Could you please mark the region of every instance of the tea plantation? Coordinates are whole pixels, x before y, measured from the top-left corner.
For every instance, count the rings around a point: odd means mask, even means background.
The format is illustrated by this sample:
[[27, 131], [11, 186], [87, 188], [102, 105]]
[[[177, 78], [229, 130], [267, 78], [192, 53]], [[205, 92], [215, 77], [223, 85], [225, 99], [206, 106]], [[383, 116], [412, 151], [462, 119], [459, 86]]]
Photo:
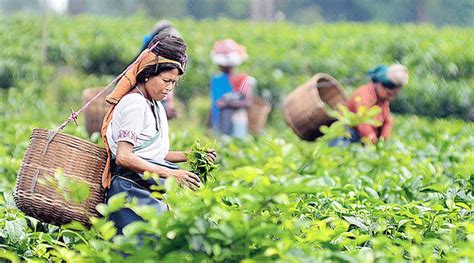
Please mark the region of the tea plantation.
[[[47, 42], [42, 42], [43, 22], [40, 17], [13, 16], [0, 18], [0, 87], [0, 261], [25, 262], [183, 262], [258, 262], [267, 261], [290, 262], [376, 262], [425, 261], [474, 262], [474, 195], [474, 126], [472, 122], [474, 99], [473, 73], [474, 55], [468, 44], [474, 41], [473, 29], [406, 25], [395, 27], [379, 24], [320, 24], [301, 26], [230, 21], [174, 21], [188, 44], [190, 55], [189, 70], [175, 89], [181, 101], [180, 118], [169, 123], [172, 149], [189, 149], [196, 140], [213, 145], [219, 155], [219, 168], [211, 173], [216, 177], [196, 192], [178, 187], [175, 181], [167, 180], [165, 200], [171, 211], [158, 216], [152, 209], [126, 202], [122, 195], [97, 208], [104, 217], [92, 219], [92, 227], [88, 229], [76, 223], [60, 227], [40, 222], [15, 208], [12, 196], [16, 178], [33, 127], [55, 129], [69, 116], [71, 108], [77, 109], [82, 105], [81, 92], [86, 88], [105, 85], [133, 59], [140, 45], [141, 38], [154, 22], [137, 17], [116, 19], [81, 16], [73, 18], [51, 17], [47, 22]], [[365, 82], [364, 73], [375, 64], [402, 62], [410, 69], [410, 82], [393, 104], [396, 114], [392, 140], [365, 146], [355, 144], [346, 148], [328, 147], [328, 141], [339, 134], [342, 123], [367, 116], [340, 115], [339, 122], [328, 129], [327, 134], [316, 142], [302, 142], [283, 121], [280, 101], [285, 95], [316, 72], [326, 72], [341, 80], [348, 92]], [[262, 135], [244, 140], [212, 137], [203, 125], [209, 105], [207, 98], [209, 76], [217, 70], [210, 62], [209, 52], [215, 39], [231, 37], [246, 45], [250, 58], [241, 68], [258, 78], [258, 93], [269, 90], [274, 107], [270, 121]], [[107, 220], [108, 215], [122, 207], [130, 207], [146, 220], [128, 225], [123, 236], [116, 236], [113, 224]], [[63, 132], [99, 143], [98, 135], [87, 136], [82, 116], [77, 128], [73, 122]]]

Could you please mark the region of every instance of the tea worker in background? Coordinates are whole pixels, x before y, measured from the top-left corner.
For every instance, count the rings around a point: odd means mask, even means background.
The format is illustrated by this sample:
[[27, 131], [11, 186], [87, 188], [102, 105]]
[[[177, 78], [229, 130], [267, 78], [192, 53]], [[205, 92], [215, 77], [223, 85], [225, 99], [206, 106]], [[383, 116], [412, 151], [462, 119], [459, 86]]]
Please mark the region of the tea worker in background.
[[402, 87], [408, 83], [409, 76], [407, 68], [403, 65], [399, 64], [393, 64], [389, 66], [380, 65], [368, 72], [371, 82], [364, 85], [355, 90], [347, 104], [348, 109], [355, 113], [363, 106], [369, 108], [376, 106], [381, 107], [381, 113], [373, 117], [381, 123], [380, 128], [366, 123], [350, 128], [351, 138], [338, 138], [330, 143], [331, 146], [346, 145], [356, 142], [360, 142], [362, 138], [367, 138], [367, 142], [376, 143], [381, 139], [388, 140], [391, 136], [393, 120], [390, 111], [390, 102], [397, 97]]
[[[185, 170], [180, 170], [174, 163], [185, 162], [187, 158], [184, 151], [170, 151], [170, 146], [168, 124], [165, 112], [161, 102], [174, 88], [180, 76], [184, 74], [187, 59], [185, 43], [181, 38], [167, 34], [161, 34], [154, 37], [149, 46], [152, 50], [146, 49], [142, 52], [136, 61], [119, 81], [115, 89], [106, 99], [112, 106], [104, 119], [101, 134], [109, 156], [102, 179], [102, 184], [106, 191], [106, 200], [119, 193], [126, 193], [128, 200], [137, 199], [139, 205], [147, 205], [155, 207], [158, 212], [165, 212], [168, 208], [164, 202], [151, 196], [151, 187], [162, 183], [167, 178], [173, 177], [182, 185], [195, 189], [202, 185], [197, 175]], [[125, 225], [142, 219], [130, 209], [123, 208], [110, 216], [120, 235]], [[152, 178], [147, 178], [143, 175], [146, 170], [159, 175], [159, 183]], [[209, 152], [210, 157], [215, 160], [215, 152]]]
[[210, 85], [211, 110], [210, 115], [210, 126], [217, 134], [223, 134], [240, 138], [245, 138], [248, 133], [248, 120], [247, 109], [250, 105], [252, 98], [252, 90], [256, 83], [255, 79], [246, 74], [235, 72], [235, 67], [239, 65], [248, 58], [245, 48], [231, 39], [226, 39], [215, 42], [211, 55], [212, 62], [218, 66], [221, 72], [211, 77]]

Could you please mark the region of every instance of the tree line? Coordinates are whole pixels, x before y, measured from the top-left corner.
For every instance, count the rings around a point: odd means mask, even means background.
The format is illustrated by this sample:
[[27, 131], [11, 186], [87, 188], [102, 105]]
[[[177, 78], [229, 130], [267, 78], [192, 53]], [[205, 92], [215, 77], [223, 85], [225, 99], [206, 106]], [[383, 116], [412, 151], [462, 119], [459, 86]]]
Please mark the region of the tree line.
[[[71, 15], [75, 15], [83, 13], [90, 13], [109, 16], [129, 16], [138, 13], [143, 13], [153, 18], [179, 18], [188, 16], [197, 19], [202, 19], [224, 17], [235, 19], [246, 19], [270, 21], [286, 20], [292, 22], [303, 24], [312, 24], [318, 22], [331, 22], [344, 21], [367, 22], [375, 21], [395, 24], [402, 23], [430, 23], [441, 26], [445, 25], [474, 26], [474, 1], [470, 0], [365, 0], [234, 0], [230, 1], [218, 0], [103, 0], [99, 1], [89, 0], [61, 0], [67, 3], [63, 13]], [[44, 3], [53, 2], [44, 0], [1, 0], [0, 5], [0, 13], [9, 14], [20, 11], [42, 12]]]

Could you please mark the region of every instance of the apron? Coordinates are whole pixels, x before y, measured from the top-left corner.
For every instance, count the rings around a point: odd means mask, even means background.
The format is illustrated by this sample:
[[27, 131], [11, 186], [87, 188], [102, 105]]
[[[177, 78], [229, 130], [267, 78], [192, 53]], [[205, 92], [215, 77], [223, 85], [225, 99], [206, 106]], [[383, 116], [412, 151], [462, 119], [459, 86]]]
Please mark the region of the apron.
[[[106, 191], [105, 203], [107, 203], [110, 198], [116, 194], [125, 192], [127, 196], [127, 200], [130, 202], [134, 199], [138, 201], [138, 205], [145, 205], [154, 207], [159, 214], [168, 211], [168, 208], [164, 201], [151, 196], [151, 192], [150, 187], [153, 185], [163, 185], [165, 180], [161, 177], [157, 183], [153, 178], [145, 179], [142, 173], [133, 172], [124, 167], [117, 165], [115, 161], [115, 155], [111, 152], [111, 170], [113, 175], [110, 187]], [[123, 228], [130, 223], [137, 221], [142, 221], [143, 219], [129, 208], [123, 208], [118, 211], [111, 214], [109, 219], [114, 222], [118, 234], [123, 234]], [[160, 138], [160, 130], [159, 128], [157, 134], [140, 145], [133, 146], [133, 152], [135, 152], [151, 145]], [[179, 166], [167, 161], [160, 162], [148, 159], [143, 159], [149, 162], [171, 169], [178, 169]], [[158, 127], [159, 120], [158, 106], [155, 102], [154, 111]]]

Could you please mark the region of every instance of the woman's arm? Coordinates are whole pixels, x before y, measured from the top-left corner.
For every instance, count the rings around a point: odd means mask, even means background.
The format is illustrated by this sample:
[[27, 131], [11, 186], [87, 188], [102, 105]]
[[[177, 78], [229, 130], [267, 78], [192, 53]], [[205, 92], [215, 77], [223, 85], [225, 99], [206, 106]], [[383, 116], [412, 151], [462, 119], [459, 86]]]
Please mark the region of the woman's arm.
[[229, 99], [223, 98], [217, 101], [217, 103], [218, 107], [223, 108], [235, 108], [233, 109], [245, 108], [249, 107], [251, 102], [251, 97], [250, 95], [245, 93], [241, 93], [242, 97], [238, 99]]
[[[366, 85], [359, 87], [353, 94], [347, 104], [348, 109], [352, 112], [357, 113], [360, 107], [364, 106], [367, 109], [369, 109], [375, 105], [377, 100], [376, 94], [374, 88], [372, 84], [366, 84]], [[378, 139], [376, 130], [377, 128], [369, 124], [364, 123], [355, 127], [361, 137], [367, 138], [373, 143], [377, 143]]]
[[253, 97], [253, 93], [252, 91], [255, 85], [256, 85], [256, 80], [253, 78], [248, 76], [241, 82], [241, 86], [238, 93], [242, 95], [242, 99], [236, 100], [228, 100], [222, 99], [218, 102], [218, 106], [222, 108], [224, 107], [235, 108], [247, 108], [251, 105]]
[[146, 171], [154, 172], [163, 178], [168, 178], [171, 174], [171, 169], [157, 165], [151, 163], [144, 160], [135, 154], [133, 152], [133, 146], [131, 143], [124, 141], [119, 141], [118, 144], [116, 160], [116, 164], [137, 173], [143, 173]]
[[[165, 160], [175, 163], [180, 162], [186, 162], [187, 160], [186, 154], [191, 153], [191, 150], [186, 150], [188, 151], [169, 151], [165, 158]], [[217, 158], [217, 154], [214, 149], [211, 149], [208, 153], [208, 155], [211, 159], [214, 163], [215, 162]]]
[[186, 153], [191, 151], [169, 151], [167, 155], [165, 156], [165, 160], [175, 163], [184, 162], [188, 161], [187, 160]]
[[389, 109], [387, 108], [386, 112], [383, 117], [384, 117], [384, 120], [383, 125], [381, 128], [381, 137], [383, 137], [385, 139], [389, 139], [391, 136], [391, 132], [393, 124], [393, 120], [390, 113]]
[[377, 143], [378, 139], [375, 127], [368, 124], [362, 124], [355, 127], [361, 137], [363, 137], [368, 138], [373, 144]]
[[144, 173], [145, 171], [149, 171], [155, 173], [163, 178], [168, 178], [172, 175], [181, 185], [185, 185], [189, 187], [194, 190], [201, 185], [199, 177], [195, 174], [188, 171], [182, 170], [173, 170], [168, 168], [153, 164], [144, 160], [138, 156], [133, 153], [133, 146], [131, 143], [124, 141], [120, 141], [118, 144], [116, 160], [116, 164], [135, 172], [140, 173]]

